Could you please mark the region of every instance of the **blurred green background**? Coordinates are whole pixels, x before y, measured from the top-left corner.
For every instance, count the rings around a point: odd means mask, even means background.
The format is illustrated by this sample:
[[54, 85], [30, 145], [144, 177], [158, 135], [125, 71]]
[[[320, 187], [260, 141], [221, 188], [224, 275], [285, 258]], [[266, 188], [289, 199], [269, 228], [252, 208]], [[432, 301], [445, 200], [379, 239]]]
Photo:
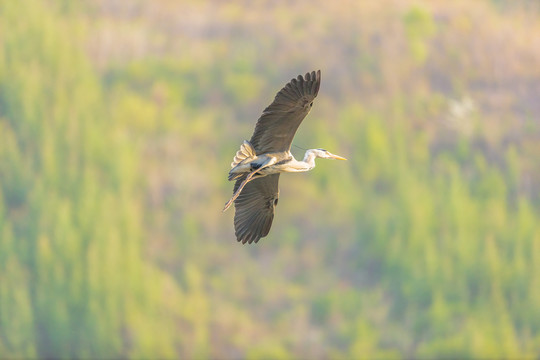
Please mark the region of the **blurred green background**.
[[[320, 1], [30, 0], [0, 1], [0, 358], [28, 358], [337, 359], [382, 358], [536, 358], [540, 357], [540, 7], [538, 1]], [[243, 246], [235, 241], [231, 212], [220, 213], [233, 189], [226, 179], [229, 165], [242, 140], [250, 138], [256, 119], [288, 79], [321, 68], [322, 90], [293, 143], [306, 148], [322, 147], [349, 158], [348, 162], [319, 161], [314, 172], [282, 176], [280, 201], [271, 234], [256, 245]]]

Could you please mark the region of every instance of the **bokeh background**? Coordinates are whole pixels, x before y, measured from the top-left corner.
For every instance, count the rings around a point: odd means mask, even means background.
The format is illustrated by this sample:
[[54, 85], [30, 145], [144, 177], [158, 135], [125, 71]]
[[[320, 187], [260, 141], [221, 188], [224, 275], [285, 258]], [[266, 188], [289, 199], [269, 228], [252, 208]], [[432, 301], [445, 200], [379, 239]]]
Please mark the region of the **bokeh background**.
[[[540, 7], [535, 0], [415, 1], [330, 1], [16, 0], [0, 1], [0, 358], [31, 358], [334, 359], [385, 358], [536, 358], [540, 357]], [[271, 234], [256, 245], [243, 246], [235, 241], [231, 211], [220, 213], [233, 188], [226, 178], [231, 159], [243, 140], [250, 138], [256, 119], [288, 79], [321, 68], [322, 90], [293, 143], [304, 148], [322, 147], [349, 158], [348, 162], [319, 161], [314, 172], [282, 176], [280, 201]], [[300, 158], [304, 151], [292, 148]]]

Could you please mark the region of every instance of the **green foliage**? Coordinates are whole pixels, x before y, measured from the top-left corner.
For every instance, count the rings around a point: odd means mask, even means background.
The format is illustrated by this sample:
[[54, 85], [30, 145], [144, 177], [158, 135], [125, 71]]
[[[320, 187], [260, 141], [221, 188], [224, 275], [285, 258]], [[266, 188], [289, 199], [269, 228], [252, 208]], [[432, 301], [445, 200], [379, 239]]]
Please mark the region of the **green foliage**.
[[418, 64], [422, 64], [427, 60], [429, 46], [426, 42], [431, 38], [432, 38], [436, 31], [436, 26], [430, 13], [421, 7], [413, 6], [405, 15], [403, 20], [408, 41], [409, 41], [409, 47], [413, 57]]
[[[156, 317], [146, 309], [162, 306], [161, 299], [144, 295], [159, 292], [156, 281], [145, 274], [152, 269], [143, 263], [141, 245], [142, 235], [140, 205], [136, 195], [133, 155], [137, 148], [117, 135], [118, 129], [107, 122], [99, 81], [81, 51], [73, 46], [74, 40], [64, 33], [61, 25], [70, 25], [40, 5], [2, 3], [2, 28], [4, 52], [2, 61], [6, 67], [1, 79], [2, 109], [2, 127], [5, 138], [0, 155], [2, 165], [1, 178], [3, 201], [1, 252], [6, 255], [0, 265], [6, 280], [2, 282], [2, 325], [0, 329], [3, 354], [9, 357], [81, 357], [162, 355], [171, 356], [175, 353], [147, 335], [148, 321]], [[16, 15], [24, 5], [29, 9], [23, 22]], [[175, 320], [169, 315], [159, 326]], [[144, 319], [138, 324], [132, 317]], [[32, 44], [39, 45], [28, 51]]]
[[[540, 345], [540, 243], [538, 169], [539, 153], [533, 127], [499, 121], [499, 116], [534, 118], [539, 110], [518, 91], [540, 78], [537, 67], [527, 66], [526, 59], [540, 59], [538, 47], [522, 46], [519, 40], [539, 29], [537, 23], [512, 27], [523, 20], [518, 10], [504, 18], [488, 1], [406, 6], [404, 14], [366, 1], [345, 8], [322, 1], [296, 15], [290, 4], [253, 3], [252, 7], [217, 1], [180, 3], [161, 1], [111, 6], [71, 1], [0, 1], [0, 358], [273, 358], [536, 358]], [[287, 78], [319, 66], [323, 68], [323, 83], [316, 104], [294, 141], [304, 147], [323, 147], [349, 158], [348, 163], [319, 161], [313, 173], [282, 176], [280, 202], [271, 234], [256, 246], [240, 246], [233, 241], [232, 214], [219, 212], [231, 189], [225, 175], [232, 156], [243, 138], [248, 138], [257, 117]], [[493, 86], [493, 63], [482, 59], [489, 48], [506, 67], [505, 75]], [[463, 110], [465, 101], [452, 100], [468, 93], [478, 104], [476, 110]], [[216, 16], [207, 23], [206, 6], [211, 6]], [[508, 39], [504, 53], [500, 48], [500, 38]]]

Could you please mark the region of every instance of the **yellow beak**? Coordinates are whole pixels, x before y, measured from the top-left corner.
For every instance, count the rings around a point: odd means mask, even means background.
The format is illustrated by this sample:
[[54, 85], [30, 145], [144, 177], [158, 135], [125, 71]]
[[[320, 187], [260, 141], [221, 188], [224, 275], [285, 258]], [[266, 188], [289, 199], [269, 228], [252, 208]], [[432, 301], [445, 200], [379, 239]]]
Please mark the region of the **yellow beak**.
[[343, 160], [348, 160], [345, 158], [337, 155], [331, 154], [330, 154], [332, 158], [332, 159]]

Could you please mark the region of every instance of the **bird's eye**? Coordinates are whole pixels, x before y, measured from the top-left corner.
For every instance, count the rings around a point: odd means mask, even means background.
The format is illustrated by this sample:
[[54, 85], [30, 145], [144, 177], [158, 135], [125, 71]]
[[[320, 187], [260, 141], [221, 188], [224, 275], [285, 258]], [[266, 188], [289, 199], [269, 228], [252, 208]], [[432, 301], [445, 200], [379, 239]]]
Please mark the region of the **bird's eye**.
[[313, 102], [311, 102], [309, 106], [312, 107], [313, 106]]

